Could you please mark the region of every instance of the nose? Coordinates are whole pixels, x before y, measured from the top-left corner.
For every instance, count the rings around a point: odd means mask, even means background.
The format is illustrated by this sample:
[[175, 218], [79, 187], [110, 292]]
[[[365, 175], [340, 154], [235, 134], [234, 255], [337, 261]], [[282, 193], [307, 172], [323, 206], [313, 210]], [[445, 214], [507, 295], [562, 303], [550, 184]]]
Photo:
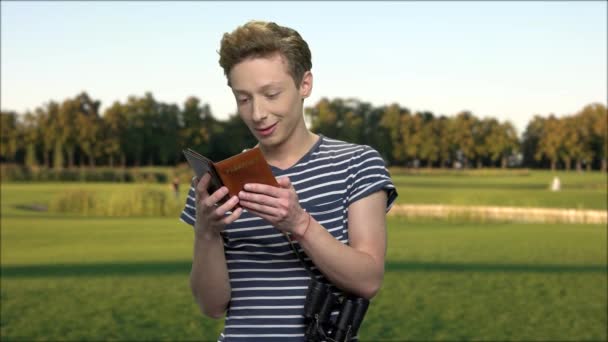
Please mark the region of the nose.
[[254, 100], [253, 103], [253, 107], [252, 120], [255, 122], [259, 122], [264, 121], [267, 117], [268, 116], [267, 112], [262, 103], [262, 101], [258, 100]]

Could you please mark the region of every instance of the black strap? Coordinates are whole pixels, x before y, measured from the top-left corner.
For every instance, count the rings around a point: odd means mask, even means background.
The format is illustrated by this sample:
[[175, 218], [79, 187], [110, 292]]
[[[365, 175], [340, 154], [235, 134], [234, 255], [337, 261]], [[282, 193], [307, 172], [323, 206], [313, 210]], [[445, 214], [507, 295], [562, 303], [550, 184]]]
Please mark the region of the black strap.
[[311, 268], [307, 265], [302, 256], [299, 252], [294, 243], [290, 237], [287, 233], [283, 232], [283, 234], [286, 238], [287, 239], [292, 250], [298, 258], [300, 262], [307, 272], [311, 278], [312, 279], [316, 279], [316, 277]]

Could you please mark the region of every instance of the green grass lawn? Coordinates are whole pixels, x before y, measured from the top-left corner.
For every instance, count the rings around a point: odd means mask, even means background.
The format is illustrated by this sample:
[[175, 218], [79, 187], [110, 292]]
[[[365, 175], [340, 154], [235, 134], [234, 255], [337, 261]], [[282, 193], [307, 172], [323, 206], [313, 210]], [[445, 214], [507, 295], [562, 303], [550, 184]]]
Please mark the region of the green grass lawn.
[[[364, 341], [392, 340], [606, 340], [607, 304], [606, 228], [598, 225], [544, 225], [420, 222], [390, 218], [389, 223], [389, 245], [384, 286], [373, 302], [360, 334]], [[192, 243], [192, 229], [175, 219], [31, 218], [2, 218], [1, 337], [5, 340], [214, 340], [223, 323], [202, 317], [192, 299], [188, 285]]]
[[[607, 174], [598, 172], [567, 172], [531, 171], [527, 174], [517, 174], [511, 175], [507, 173], [493, 172], [486, 175], [482, 172], [474, 172], [466, 173], [450, 172], [446, 174], [415, 174], [393, 171], [391, 175], [399, 191], [397, 203], [412, 204], [488, 205], [503, 206], [565, 208], [606, 210], [608, 206], [607, 193]], [[554, 176], [559, 176], [562, 187], [562, 191], [557, 192], [549, 191], [549, 186]]]
[[[360, 333], [363, 341], [406, 340], [596, 341], [608, 339], [607, 230], [605, 225], [561, 224], [520, 224], [419, 220], [389, 217], [389, 239], [384, 287], [373, 301]], [[190, 293], [188, 281], [192, 251], [192, 231], [176, 218], [115, 218], [89, 217], [23, 210], [22, 205], [46, 204], [57, 194], [70, 189], [87, 189], [103, 195], [139, 186], [134, 184], [82, 183], [47, 183], [27, 184], [2, 184], [1, 203], [0, 337], [2, 341], [23, 340], [118, 341], [151, 340], [215, 340], [224, 323], [205, 318], [199, 313]], [[483, 204], [606, 209], [606, 176], [598, 173], [559, 173], [564, 191], [553, 194], [546, 189], [553, 175], [548, 172], [532, 172], [526, 175], [429, 175], [393, 174], [403, 203]], [[170, 192], [168, 185], [147, 185]], [[182, 201], [188, 189], [182, 185]]]

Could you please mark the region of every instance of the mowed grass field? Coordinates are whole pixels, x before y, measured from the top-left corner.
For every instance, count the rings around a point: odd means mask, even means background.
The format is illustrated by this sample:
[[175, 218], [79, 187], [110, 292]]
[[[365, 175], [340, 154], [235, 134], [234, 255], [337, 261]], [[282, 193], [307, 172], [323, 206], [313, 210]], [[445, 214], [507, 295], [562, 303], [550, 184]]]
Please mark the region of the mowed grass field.
[[[514, 172], [486, 171], [482, 170], [442, 172], [438, 171], [418, 174], [405, 173], [398, 170], [392, 170], [391, 175], [400, 192], [397, 203], [416, 204], [482, 205], [499, 206], [565, 208], [602, 210], [608, 209], [607, 188], [607, 174], [598, 172], [558, 172], [542, 171]], [[561, 191], [555, 192], [549, 191], [550, 184], [555, 176], [559, 178], [561, 185]]]
[[[402, 341], [440, 340], [595, 341], [608, 339], [607, 229], [605, 225], [559, 224], [488, 224], [452, 221], [410, 220], [391, 216], [388, 220], [389, 239], [384, 287], [373, 301], [360, 333], [363, 341], [397, 340]], [[70, 216], [19, 209], [21, 204], [48, 203], [55, 194], [73, 188], [94, 189], [100, 193], [118, 191], [134, 185], [72, 184], [2, 184], [0, 330], [2, 341], [21, 340], [123, 341], [146, 340], [215, 340], [224, 323], [201, 316], [190, 294], [188, 281], [192, 251], [192, 230], [176, 218], [115, 218]], [[467, 187], [491, 194], [501, 182], [482, 177], [394, 175], [402, 200], [410, 204], [413, 190], [434, 189], [419, 184], [449, 183], [444, 188], [462, 191], [461, 204], [468, 202]], [[605, 175], [596, 174], [591, 178], [585, 174], [572, 178], [579, 182], [568, 189], [567, 177], [562, 178], [563, 191], [582, 191], [577, 198], [563, 197], [570, 207], [580, 203], [601, 209], [590, 197], [603, 195], [605, 208], [606, 188], [598, 189], [592, 185], [605, 181]], [[509, 187], [503, 176], [504, 191], [535, 191], [539, 206], [558, 207], [560, 202], [544, 196], [547, 188]], [[486, 180], [488, 187], [478, 186]]]

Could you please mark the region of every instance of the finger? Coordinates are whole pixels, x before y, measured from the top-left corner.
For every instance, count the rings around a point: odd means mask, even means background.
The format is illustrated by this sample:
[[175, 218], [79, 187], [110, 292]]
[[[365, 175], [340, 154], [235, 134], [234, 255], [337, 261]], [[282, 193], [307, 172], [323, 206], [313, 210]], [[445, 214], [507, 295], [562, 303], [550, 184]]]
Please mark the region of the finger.
[[205, 192], [206, 194], [209, 183], [211, 177], [210, 176], [208, 173], [205, 173], [200, 179], [197, 184], [196, 189], [197, 191], [202, 193]]
[[240, 203], [242, 207], [248, 210], [248, 212], [254, 215], [262, 218], [269, 222], [271, 222], [273, 221], [273, 217], [262, 212], [257, 211], [253, 209], [247, 208], [244, 206], [242, 200]]
[[250, 211], [255, 211], [255, 212], [274, 217], [278, 217], [280, 213], [280, 209], [264, 205], [258, 203], [240, 199], [240, 205]]
[[263, 194], [274, 197], [280, 197], [281, 191], [282, 189], [277, 187], [264, 184], [254, 183], [248, 183], [244, 185], [244, 190], [249, 192]]
[[232, 196], [230, 199], [220, 206], [215, 210], [217, 216], [222, 218], [225, 214], [225, 213], [233, 209], [235, 205], [239, 203], [239, 199], [238, 196]]
[[223, 186], [208, 197], [205, 200], [205, 204], [209, 206], [212, 206], [216, 204], [224, 198], [228, 193], [229, 192], [227, 187]]
[[224, 218], [222, 221], [224, 224], [225, 225], [229, 224], [233, 222], [239, 218], [242, 213], [243, 209], [239, 207], [240, 208], [235, 209], [231, 214], [225, 217]]
[[264, 194], [261, 194], [244, 191], [240, 191], [238, 194], [240, 200], [244, 200], [255, 203], [260, 204], [271, 207], [278, 207], [277, 198], [268, 196]]

